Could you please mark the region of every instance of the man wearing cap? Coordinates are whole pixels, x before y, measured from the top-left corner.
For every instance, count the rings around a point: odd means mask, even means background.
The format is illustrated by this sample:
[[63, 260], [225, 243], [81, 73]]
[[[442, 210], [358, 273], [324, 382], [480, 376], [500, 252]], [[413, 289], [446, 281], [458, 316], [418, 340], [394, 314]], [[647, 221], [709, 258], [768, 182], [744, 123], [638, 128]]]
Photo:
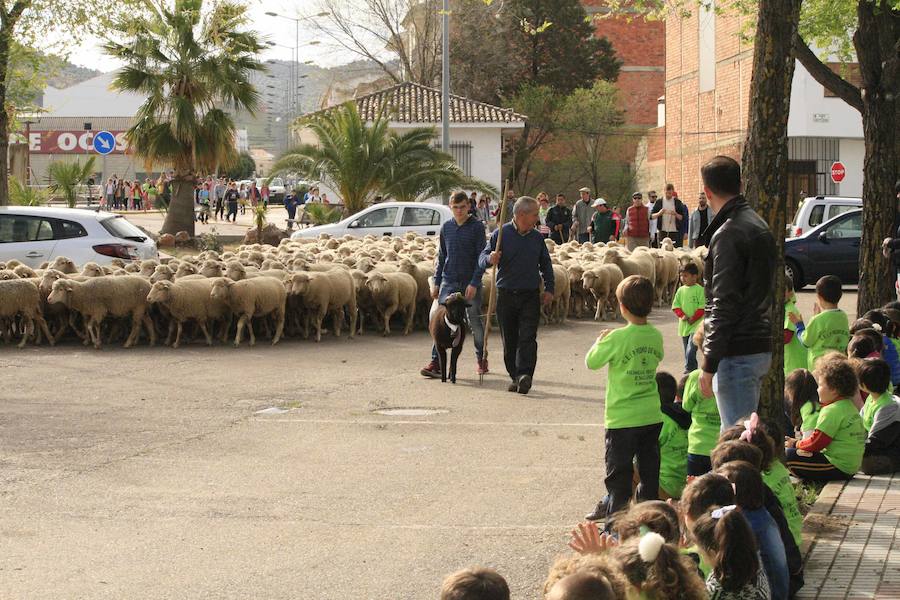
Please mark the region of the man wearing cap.
[[577, 233], [577, 239], [579, 243], [584, 243], [588, 241], [590, 236], [589, 231], [591, 221], [594, 212], [592, 208], [590, 197], [590, 190], [586, 186], [579, 189], [580, 198], [576, 203], [574, 207], [574, 223]]
[[598, 198], [591, 205], [595, 210], [589, 229], [592, 243], [615, 241], [615, 224], [612, 219], [612, 215], [604, 198]]
[[632, 205], [627, 209], [625, 226], [623, 235], [626, 239], [626, 247], [631, 251], [641, 246], [648, 247], [650, 243], [650, 231], [649, 208], [643, 203], [642, 194], [636, 191], [632, 196]]

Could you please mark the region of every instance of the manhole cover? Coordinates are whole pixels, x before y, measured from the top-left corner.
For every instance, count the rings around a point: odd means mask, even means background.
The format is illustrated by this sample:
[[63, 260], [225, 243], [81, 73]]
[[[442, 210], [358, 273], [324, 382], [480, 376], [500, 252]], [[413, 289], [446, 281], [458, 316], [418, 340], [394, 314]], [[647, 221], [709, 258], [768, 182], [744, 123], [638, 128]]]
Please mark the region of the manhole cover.
[[372, 411], [376, 414], [391, 416], [407, 416], [411, 417], [416, 416], [428, 416], [440, 414], [448, 414], [450, 410], [438, 408], [433, 409], [427, 408], [384, 408]]
[[277, 407], [270, 407], [265, 409], [259, 410], [254, 413], [257, 415], [277, 415], [282, 414], [288, 412], [288, 409]]

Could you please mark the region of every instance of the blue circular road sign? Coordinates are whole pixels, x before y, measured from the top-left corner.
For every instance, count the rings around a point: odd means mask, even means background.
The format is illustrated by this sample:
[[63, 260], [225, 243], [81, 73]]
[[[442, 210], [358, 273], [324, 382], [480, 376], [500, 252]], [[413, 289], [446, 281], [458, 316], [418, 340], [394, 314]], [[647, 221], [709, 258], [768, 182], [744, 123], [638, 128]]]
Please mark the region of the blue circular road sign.
[[115, 137], [110, 131], [100, 131], [93, 136], [93, 149], [99, 154], [103, 155], [110, 154], [115, 149], [116, 143]]

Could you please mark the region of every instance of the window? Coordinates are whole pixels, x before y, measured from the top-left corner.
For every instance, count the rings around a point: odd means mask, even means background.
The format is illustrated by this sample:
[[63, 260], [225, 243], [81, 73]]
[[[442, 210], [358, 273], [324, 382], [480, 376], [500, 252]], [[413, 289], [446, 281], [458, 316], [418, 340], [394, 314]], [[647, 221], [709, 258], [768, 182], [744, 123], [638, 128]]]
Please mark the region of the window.
[[22, 215], [0, 215], [0, 243], [29, 242], [51, 240], [53, 239], [53, 230], [49, 222], [39, 217], [26, 216]]
[[814, 227], [819, 225], [824, 222], [824, 217], [825, 207], [823, 204], [819, 204], [812, 207], [809, 217], [809, 226]]
[[132, 240], [141, 242], [146, 240], [147, 235], [120, 215], [102, 220], [100, 223], [112, 236], [119, 238]]
[[68, 239], [80, 237], [84, 237], [88, 235], [86, 231], [82, 225], [76, 222], [64, 220], [54, 219], [53, 222], [55, 233], [55, 239]]
[[440, 213], [432, 208], [405, 207], [401, 223], [402, 226], [419, 226], [440, 225]]
[[839, 215], [854, 209], [859, 208], [859, 206], [847, 205], [831, 205], [829, 208], [828, 219], [834, 218]]
[[862, 229], [861, 220], [861, 212], [845, 219], [829, 227], [827, 236], [829, 239], [852, 238], [861, 238]]
[[714, 90], [716, 85], [716, 50], [715, 27], [716, 19], [714, 1], [700, 3], [699, 12], [699, 42], [698, 46], [699, 84], [699, 92], [705, 92]]
[[[858, 88], [862, 88], [862, 79], [858, 63], [831, 63], [826, 63], [829, 69], [840, 76], [847, 81]], [[823, 86], [824, 98], [838, 97], [836, 94]]]
[[374, 210], [364, 215], [358, 219], [358, 226], [363, 228], [374, 227], [390, 227], [394, 225], [399, 207], [391, 207]]

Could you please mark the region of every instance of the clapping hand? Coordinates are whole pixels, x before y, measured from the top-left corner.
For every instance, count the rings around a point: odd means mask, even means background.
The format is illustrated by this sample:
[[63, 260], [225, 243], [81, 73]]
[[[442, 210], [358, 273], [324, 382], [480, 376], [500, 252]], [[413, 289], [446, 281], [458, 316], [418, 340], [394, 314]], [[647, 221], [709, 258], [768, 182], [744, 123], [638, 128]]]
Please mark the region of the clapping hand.
[[605, 336], [609, 334], [611, 330], [607, 329], [606, 330], [602, 330], [595, 341], [599, 343]]
[[596, 524], [590, 521], [586, 521], [578, 524], [571, 532], [572, 537], [568, 545], [572, 549], [580, 554], [599, 554], [604, 552], [609, 549], [619, 545], [617, 540], [608, 533], [600, 533]]
[[795, 312], [790, 312], [789, 314], [788, 312], [788, 317], [791, 322], [792, 323], [796, 325], [797, 323], [802, 322], [802, 319], [801, 315]]

